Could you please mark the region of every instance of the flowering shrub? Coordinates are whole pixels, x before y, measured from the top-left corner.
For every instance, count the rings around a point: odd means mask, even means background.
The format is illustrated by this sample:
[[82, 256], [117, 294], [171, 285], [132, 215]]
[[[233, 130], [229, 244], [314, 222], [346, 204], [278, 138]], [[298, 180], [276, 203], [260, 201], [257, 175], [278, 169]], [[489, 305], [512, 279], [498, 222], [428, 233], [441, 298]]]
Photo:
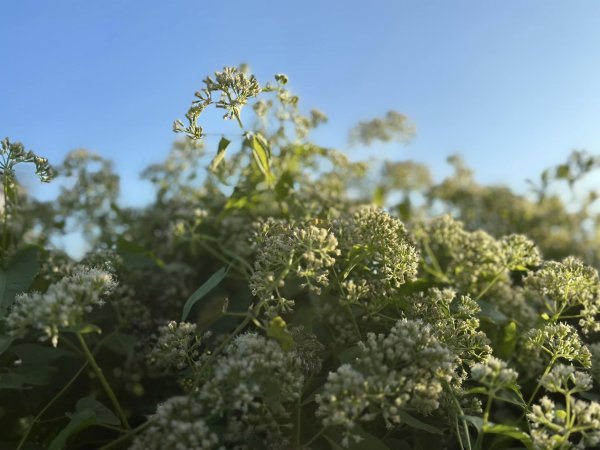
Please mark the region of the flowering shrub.
[[[594, 193], [568, 209], [555, 188], [565, 181], [571, 188], [599, 165], [598, 158], [576, 151], [565, 164], [544, 171], [533, 196], [518, 195], [506, 188], [478, 185], [460, 158], [451, 158], [456, 174], [436, 184], [426, 167], [413, 162], [385, 162], [376, 180], [367, 165], [309, 141], [310, 131], [328, 120], [316, 109], [304, 115], [283, 74], [263, 86], [245, 67], [227, 68], [206, 79], [183, 120], [176, 120], [173, 130], [183, 134], [164, 163], [150, 166], [143, 175], [157, 187], [156, 201], [141, 209], [126, 209], [117, 204], [119, 180], [108, 161], [82, 150], [71, 153], [58, 169], [20, 144], [2, 140], [0, 172], [3, 188], [0, 219], [0, 448], [17, 449], [356, 449], [556, 449], [597, 448], [600, 443], [600, 279], [600, 239], [592, 231]], [[389, 112], [385, 118], [362, 122], [351, 134], [353, 144], [409, 140], [416, 127], [401, 113]], [[41, 181], [65, 183], [56, 203], [42, 203], [28, 197], [19, 186], [13, 166], [32, 163]], [[239, 131], [214, 141], [200, 124], [205, 109], [220, 108]], [[78, 262], [56, 248], [61, 236], [75, 230], [86, 236], [92, 249]]]

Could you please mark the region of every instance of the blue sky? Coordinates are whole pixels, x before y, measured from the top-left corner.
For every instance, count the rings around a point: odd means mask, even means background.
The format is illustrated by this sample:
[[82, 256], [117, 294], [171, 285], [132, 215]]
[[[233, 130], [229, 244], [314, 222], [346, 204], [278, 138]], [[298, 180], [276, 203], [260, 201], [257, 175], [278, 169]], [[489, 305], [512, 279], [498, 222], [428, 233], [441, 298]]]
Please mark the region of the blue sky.
[[[58, 164], [69, 150], [84, 147], [113, 159], [123, 179], [124, 202], [137, 204], [149, 198], [149, 188], [136, 177], [146, 165], [162, 160], [176, 136], [171, 131], [172, 120], [182, 117], [205, 76], [225, 66], [247, 62], [260, 80], [269, 80], [274, 73], [287, 73], [306, 110], [316, 107], [328, 114], [331, 121], [314, 135], [318, 143], [346, 149], [348, 130], [359, 121], [382, 115], [392, 108], [408, 115], [417, 126], [417, 137], [407, 148], [396, 145], [348, 150], [355, 160], [372, 156], [426, 161], [439, 176], [448, 172], [444, 162], [448, 154], [459, 152], [475, 170], [480, 181], [524, 186], [523, 179], [535, 177], [547, 166], [562, 161], [574, 147], [595, 153], [600, 151], [600, 1], [507, 0], [497, 1], [403, 0], [304, 0], [300, 2], [235, 0], [223, 1], [160, 0], [142, 1], [21, 0], [0, 2], [0, 137], [10, 136]], [[211, 122], [205, 131], [226, 132], [232, 124]], [[31, 186], [39, 194], [44, 187]]]

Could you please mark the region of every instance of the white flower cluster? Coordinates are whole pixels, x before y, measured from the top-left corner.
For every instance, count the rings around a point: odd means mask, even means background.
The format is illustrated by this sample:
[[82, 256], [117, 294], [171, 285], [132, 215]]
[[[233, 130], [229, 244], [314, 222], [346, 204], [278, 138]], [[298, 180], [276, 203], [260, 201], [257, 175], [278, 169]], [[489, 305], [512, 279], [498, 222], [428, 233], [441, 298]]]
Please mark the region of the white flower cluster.
[[[190, 138], [199, 139], [204, 136], [202, 127], [197, 122], [202, 112], [213, 103], [218, 108], [227, 110], [223, 119], [231, 119], [235, 118], [239, 120], [242, 107], [247, 103], [250, 98], [255, 97], [261, 92], [261, 88], [254, 75], [248, 75], [243, 68], [229, 67], [224, 67], [222, 71], [215, 72], [215, 80], [209, 76], [204, 79], [205, 88], [195, 93], [196, 100], [193, 101], [186, 115], [188, 126], [184, 125], [182, 121], [176, 120], [173, 125], [173, 131], [186, 133]], [[219, 100], [213, 100], [213, 92], [220, 92]]]
[[284, 303], [275, 299], [273, 293], [278, 289], [284, 286], [287, 276], [294, 276], [301, 280], [303, 287], [308, 287], [316, 293], [320, 293], [322, 288], [329, 284], [329, 269], [335, 264], [335, 258], [339, 255], [338, 242], [335, 236], [326, 229], [309, 223], [296, 225], [281, 221], [270, 220], [264, 223], [256, 238], [259, 247], [255, 263], [255, 270], [250, 279], [250, 284], [253, 294], [272, 303], [270, 312], [274, 314], [291, 308], [292, 302]]
[[600, 404], [596, 402], [589, 402], [577, 399], [569, 398], [567, 407], [556, 403], [545, 395], [540, 399], [540, 403], [532, 406], [532, 412], [527, 415], [531, 428], [531, 435], [535, 450], [555, 450], [580, 449], [594, 447], [600, 444]]
[[197, 365], [200, 357], [200, 353], [199, 348], [201, 344], [201, 339], [196, 333], [197, 325], [192, 323], [171, 321], [167, 325], [159, 327], [159, 335], [156, 342], [148, 354], [148, 360], [151, 365], [161, 369], [168, 369], [174, 368], [178, 370], [182, 370], [188, 367]]
[[574, 310], [580, 309], [580, 325], [584, 333], [596, 332], [600, 331], [600, 324], [596, 316], [600, 314], [600, 281], [597, 270], [584, 264], [581, 260], [574, 257], [567, 257], [561, 262], [552, 261], [545, 263], [544, 267], [526, 278], [526, 286], [541, 295], [541, 303], [549, 316], [557, 320], [561, 314], [566, 313], [572, 308], [570, 313]]
[[116, 282], [110, 273], [94, 268], [83, 268], [76, 271], [71, 275], [49, 286], [45, 293], [19, 294], [6, 320], [6, 326], [8, 334], [14, 336], [22, 336], [31, 329], [43, 332], [42, 340], [49, 339], [55, 347], [58, 343], [59, 331], [75, 327], [83, 323], [85, 315], [92, 311], [93, 307], [102, 305], [104, 296], [110, 293], [116, 286]]
[[480, 322], [478, 316], [481, 309], [477, 303], [468, 296], [458, 296], [455, 290], [448, 288], [442, 289], [432, 288], [427, 291], [412, 295], [403, 307], [403, 313], [410, 319], [420, 319], [428, 323], [434, 329], [434, 334], [440, 342], [461, 356], [461, 366], [466, 367], [485, 360], [492, 351], [488, 337], [480, 328]]
[[503, 237], [500, 242], [505, 259], [505, 264], [509, 270], [518, 270], [522, 271], [541, 265], [542, 261], [539, 251], [534, 243], [524, 235], [515, 234]]
[[210, 429], [203, 417], [206, 412], [201, 403], [192, 397], [180, 396], [171, 398], [157, 408], [156, 413], [149, 419], [151, 426], [136, 438], [129, 450], [162, 450], [166, 449], [179, 450], [225, 450], [224, 446], [219, 444], [219, 439], [216, 433]]
[[395, 324], [387, 335], [370, 333], [365, 341], [359, 343], [361, 354], [353, 365], [345, 364], [329, 376], [322, 393], [316, 397], [318, 407], [316, 415], [322, 417], [323, 426], [339, 425], [345, 428], [345, 444], [352, 436], [352, 430], [358, 422], [372, 420], [380, 413], [388, 427], [402, 423], [401, 410], [412, 410], [422, 414], [428, 414], [439, 408], [444, 382], [451, 382], [459, 359], [434, 336], [432, 327], [419, 320], [410, 320], [402, 319]]
[[209, 380], [201, 389], [198, 395], [200, 400], [225, 416], [229, 435], [239, 440], [258, 434], [265, 434], [275, 441], [280, 434], [281, 421], [286, 422], [290, 417], [284, 405], [296, 401], [301, 395], [304, 379], [301, 369], [301, 363], [294, 352], [284, 352], [276, 341], [265, 338], [254, 333], [248, 333], [236, 337], [216, 364]]
[[577, 370], [573, 365], [556, 364], [549, 373], [542, 377], [541, 384], [549, 393], [563, 395], [565, 401], [564, 406], [556, 403], [546, 396], [541, 398], [539, 404], [532, 406], [532, 412], [527, 415], [531, 426], [531, 435], [535, 449], [576, 449], [592, 447], [600, 444], [600, 404], [594, 401], [588, 402], [575, 398], [573, 394], [589, 391], [593, 388], [592, 377], [587, 373]]
[[503, 251], [503, 245], [486, 232], [479, 230], [471, 232], [464, 230], [464, 225], [447, 214], [432, 220], [415, 231], [417, 237], [425, 248], [432, 251], [440, 265], [444, 276], [448, 277], [459, 291], [474, 295], [480, 293], [488, 284], [490, 280], [497, 278], [499, 283], [508, 282], [509, 278], [506, 269], [507, 258]]
[[[373, 396], [369, 390], [370, 386], [367, 378], [349, 364], [343, 364], [334, 372], [330, 372], [322, 393], [316, 396], [316, 400], [319, 405], [317, 416], [323, 417], [322, 422], [324, 427], [335, 426], [341, 426], [346, 430], [342, 444], [347, 447], [353, 436], [351, 432], [361, 421], [371, 421], [377, 416], [366, 409], [372, 404], [370, 400]], [[357, 442], [359, 438], [354, 438]]]
[[490, 355], [485, 362], [476, 364], [472, 367], [471, 371], [472, 379], [477, 382], [485, 386], [491, 390], [497, 390], [514, 385], [518, 378], [518, 374], [515, 370], [508, 368], [506, 362]]
[[[550, 359], [555, 361], [559, 359], [579, 362], [583, 367], [587, 368], [591, 367], [591, 353], [589, 349], [582, 341], [576, 329], [570, 325], [563, 323], [547, 324], [543, 329], [533, 329], [527, 335], [527, 341], [525, 345], [525, 357], [539, 362]], [[545, 357], [539, 358], [543, 353]]]
[[584, 392], [592, 389], [593, 385], [592, 377], [587, 373], [576, 370], [574, 366], [570, 365], [558, 364], [551, 369], [551, 371], [542, 378], [541, 383], [547, 391], [555, 393], [570, 394], [580, 392]]
[[[186, 449], [240, 448], [256, 448], [256, 442], [276, 443], [283, 439], [282, 429], [289, 426], [289, 415], [287, 406], [300, 398], [304, 380], [301, 370], [301, 363], [295, 352], [284, 352], [276, 341], [251, 333], [238, 335], [217, 359], [205, 383], [187, 397], [176, 397], [160, 407], [152, 420], [153, 426], [139, 437], [132, 450], [170, 448], [176, 442], [182, 442]], [[186, 430], [189, 434], [179, 441], [172, 436]]]
[[419, 252], [409, 240], [404, 224], [384, 211], [375, 207], [365, 206], [349, 217], [342, 217], [334, 222], [334, 232], [339, 241], [343, 267], [338, 268], [343, 278], [342, 284], [348, 302], [352, 303], [368, 301], [377, 303], [390, 296], [391, 291], [416, 278], [419, 261]]

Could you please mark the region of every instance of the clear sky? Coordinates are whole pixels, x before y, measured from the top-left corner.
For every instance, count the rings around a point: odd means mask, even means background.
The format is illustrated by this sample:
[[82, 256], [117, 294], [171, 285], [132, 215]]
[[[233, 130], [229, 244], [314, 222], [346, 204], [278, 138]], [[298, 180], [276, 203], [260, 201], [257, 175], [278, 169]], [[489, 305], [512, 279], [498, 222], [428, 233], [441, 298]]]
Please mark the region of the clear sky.
[[[306, 110], [315, 107], [329, 114], [330, 122], [314, 136], [319, 143], [345, 149], [348, 131], [358, 121], [382, 115], [392, 108], [408, 115], [417, 126], [417, 138], [409, 145], [349, 150], [355, 159], [377, 156], [399, 159], [408, 158], [427, 162], [441, 175], [446, 155], [460, 151], [482, 182], [500, 182], [523, 186], [523, 179], [537, 176], [543, 168], [562, 161], [573, 148], [584, 148], [593, 153], [600, 152], [600, 1], [510, 0], [469, 1], [449, 0], [307, 0], [299, 1], [101, 0], [0, 0], [0, 137], [9, 136], [58, 164], [68, 151], [82, 146], [113, 159], [123, 179], [124, 201], [135, 204], [148, 198], [148, 189], [136, 176], [146, 165], [162, 160], [176, 136], [171, 131], [172, 120], [182, 117], [205, 76], [227, 65], [249, 64], [260, 80], [268, 80], [275, 72], [287, 73]], [[217, 124], [207, 132], [228, 131], [231, 124]]]

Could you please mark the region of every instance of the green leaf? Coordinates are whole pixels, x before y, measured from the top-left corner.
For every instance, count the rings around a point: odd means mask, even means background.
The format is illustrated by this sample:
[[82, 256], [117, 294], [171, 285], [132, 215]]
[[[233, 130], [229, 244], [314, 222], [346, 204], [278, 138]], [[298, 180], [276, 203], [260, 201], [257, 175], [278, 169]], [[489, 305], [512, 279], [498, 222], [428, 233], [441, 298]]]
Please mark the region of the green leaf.
[[16, 338], [7, 336], [1, 336], [0, 334], [0, 355], [6, 351], [11, 345], [12, 343]]
[[94, 411], [86, 408], [85, 410], [79, 411], [73, 414], [66, 414], [70, 419], [69, 423], [67, 424], [51, 442], [47, 450], [60, 450], [64, 448], [67, 442], [68, 438], [74, 435], [84, 429], [97, 423], [96, 415]]
[[526, 403], [522, 396], [518, 386], [515, 385], [509, 389], [503, 389], [496, 393], [495, 399], [510, 403], [517, 405], [522, 408], [526, 408]]
[[417, 429], [428, 432], [428, 433], [442, 435], [442, 431], [436, 427], [426, 423], [418, 419], [411, 415], [407, 412], [399, 409], [398, 413], [403, 423]]
[[105, 346], [114, 352], [118, 354], [129, 356], [133, 355], [137, 341], [136, 337], [132, 335], [124, 333], [118, 332], [113, 332], [104, 342], [104, 346]]
[[27, 388], [24, 378], [20, 375], [16, 373], [12, 372], [6, 373], [0, 373], [0, 390], [10, 390], [8, 389], [22, 390]]
[[254, 159], [258, 166], [260, 171], [262, 172], [269, 187], [273, 186], [273, 176], [271, 172], [270, 165], [271, 152], [268, 143], [260, 133], [256, 133], [247, 136], [247, 140], [253, 152]]
[[129, 268], [165, 267], [165, 263], [160, 259], [156, 257], [153, 253], [136, 243], [120, 237], [117, 241], [117, 252], [122, 258], [125, 265]]
[[96, 325], [87, 323], [80, 323], [82, 324], [77, 324], [74, 326], [65, 328], [64, 330], [76, 333], [83, 334], [87, 334], [96, 333], [101, 334], [102, 332], [101, 328]]
[[15, 253], [9, 262], [6, 270], [0, 269], [0, 318], [3, 317], [8, 309], [12, 304], [16, 295], [26, 291], [33, 281], [39, 270], [38, 255], [38, 249], [35, 247], [27, 247]]
[[268, 336], [273, 337], [279, 344], [284, 351], [291, 349], [294, 345], [294, 341], [291, 335], [287, 329], [287, 326], [285, 322], [280, 316], [275, 316], [269, 323], [266, 331]]
[[354, 450], [390, 450], [388, 446], [386, 445], [380, 440], [360, 427], [353, 428], [353, 434], [360, 436], [361, 440], [357, 443], [351, 443], [347, 449]]
[[185, 321], [194, 305], [208, 293], [218, 285], [225, 277], [228, 271], [228, 268], [223, 267], [216, 272], [188, 298], [184, 305], [182, 314], [181, 321]]
[[489, 424], [484, 427], [484, 432], [490, 434], [498, 434], [510, 437], [519, 441], [524, 444], [527, 449], [533, 448], [531, 437], [526, 433], [517, 427], [508, 425], [493, 424]]
[[488, 393], [488, 388], [479, 386], [481, 387], [475, 387], [471, 388], [466, 391], [466, 394], [476, 394], [487, 395]]
[[223, 160], [225, 156], [226, 150], [231, 141], [223, 137], [219, 140], [218, 149], [217, 153], [211, 162], [209, 166], [209, 171], [216, 171], [218, 167]]
[[512, 355], [515, 349], [517, 341], [517, 327], [515, 321], [511, 321], [503, 327], [502, 332], [502, 339], [500, 345], [498, 349], [498, 355], [500, 358], [507, 359]]
[[480, 300], [477, 302], [481, 309], [479, 316], [481, 318], [485, 318], [496, 324], [506, 322], [507, 318], [502, 312], [498, 310], [496, 306], [483, 300]]
[[285, 171], [279, 178], [274, 188], [276, 197], [278, 201], [282, 201], [286, 200], [289, 194], [293, 189], [294, 179], [292, 175], [289, 171]]
[[463, 415], [462, 418], [463, 418], [468, 422], [472, 424], [478, 431], [480, 433], [483, 427], [483, 420], [481, 417], [477, 416], [467, 415]]
[[79, 399], [76, 405], [76, 409], [75, 413], [67, 413], [66, 415], [70, 420], [68, 424], [59, 432], [49, 445], [48, 450], [60, 450], [64, 448], [69, 438], [75, 435], [84, 429], [94, 425], [101, 424], [116, 426], [120, 426], [120, 421], [117, 416], [103, 404], [89, 397]]
[[16, 355], [25, 364], [32, 364], [47, 365], [61, 358], [73, 356], [73, 353], [62, 348], [56, 348], [38, 344], [28, 343], [15, 345], [10, 348], [10, 352]]
[[383, 207], [385, 201], [386, 191], [383, 186], [377, 186], [374, 191], [373, 196], [373, 203], [379, 207]]
[[90, 410], [93, 411], [97, 419], [98, 423], [116, 426], [120, 426], [120, 419], [108, 408], [100, 402], [90, 397], [84, 397], [77, 402], [76, 407], [76, 411], [79, 412], [86, 410]]
[[31, 386], [42, 386], [50, 384], [53, 380], [54, 376], [59, 370], [52, 366], [36, 364], [21, 364], [15, 368], [10, 372], [4, 374], [0, 374], [0, 389], [22, 389]]

